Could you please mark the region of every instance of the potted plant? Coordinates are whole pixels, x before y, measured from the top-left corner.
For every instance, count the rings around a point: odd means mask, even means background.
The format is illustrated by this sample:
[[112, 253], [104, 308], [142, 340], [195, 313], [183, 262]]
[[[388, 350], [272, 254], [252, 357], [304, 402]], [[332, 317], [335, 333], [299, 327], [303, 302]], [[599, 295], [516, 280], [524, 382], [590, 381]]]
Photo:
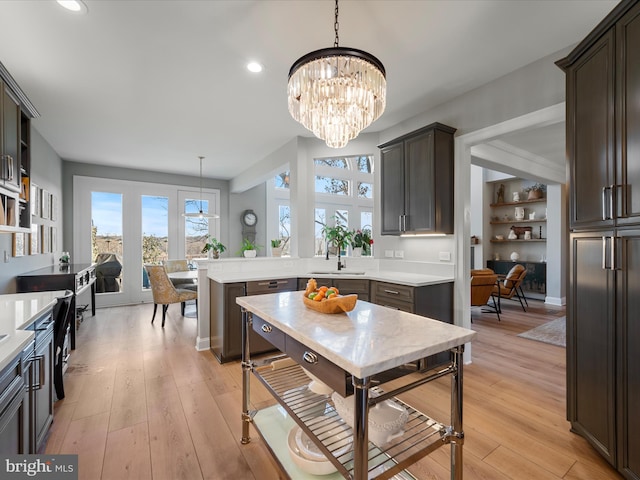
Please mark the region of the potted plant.
[[272, 239], [271, 242], [271, 246], [272, 256], [275, 257], [281, 257], [284, 244], [283, 240], [281, 239]]
[[536, 183], [533, 185], [525, 188], [524, 191], [528, 193], [528, 200], [531, 200], [544, 198], [544, 193], [546, 190], [546, 184]]
[[[340, 224], [337, 224], [333, 227], [326, 225], [323, 227], [322, 232], [326, 239], [328, 244], [335, 246], [337, 250], [338, 264], [338, 271], [343, 267], [340, 260], [342, 250], [345, 250], [352, 240], [353, 232], [349, 230], [344, 226]], [[329, 253], [327, 248], [327, 250], [327, 260]]]
[[207, 253], [209, 258], [218, 259], [220, 254], [226, 250], [226, 247], [214, 237], [209, 236], [202, 250], [202, 253]]
[[353, 251], [353, 256], [355, 257], [363, 255], [367, 256], [371, 254], [371, 245], [373, 244], [373, 240], [371, 237], [371, 230], [367, 228], [362, 229], [352, 230], [352, 236], [351, 244]]
[[258, 248], [263, 248], [252, 241], [247, 238], [244, 238], [240, 249], [238, 253], [247, 258], [252, 258], [256, 257]]

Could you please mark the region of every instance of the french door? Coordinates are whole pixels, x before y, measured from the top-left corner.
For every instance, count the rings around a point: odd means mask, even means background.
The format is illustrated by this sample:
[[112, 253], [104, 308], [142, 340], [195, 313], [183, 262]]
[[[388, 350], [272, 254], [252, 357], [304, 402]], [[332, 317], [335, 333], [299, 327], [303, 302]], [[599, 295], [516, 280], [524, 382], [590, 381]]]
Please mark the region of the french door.
[[219, 236], [219, 219], [201, 219], [182, 216], [183, 212], [191, 212], [196, 207], [206, 212], [219, 214], [219, 191], [207, 189], [202, 191], [188, 187], [87, 177], [74, 176], [73, 247], [73, 263], [96, 263], [96, 302], [98, 307], [139, 303], [152, 301], [151, 291], [144, 267], [144, 263], [158, 263], [166, 259], [197, 258], [206, 235]]

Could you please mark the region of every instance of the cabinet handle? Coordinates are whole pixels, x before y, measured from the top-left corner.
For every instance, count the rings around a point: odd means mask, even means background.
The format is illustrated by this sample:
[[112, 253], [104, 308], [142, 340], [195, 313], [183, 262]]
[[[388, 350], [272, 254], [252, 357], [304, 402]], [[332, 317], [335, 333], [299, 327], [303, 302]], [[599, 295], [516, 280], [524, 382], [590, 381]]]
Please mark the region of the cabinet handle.
[[45, 379], [45, 367], [44, 369], [45, 358], [42, 354], [34, 357], [35, 358], [31, 361], [35, 364], [37, 361], [38, 379], [38, 383], [32, 384], [32, 390], [40, 390], [44, 387]]
[[399, 231], [403, 231], [403, 215], [399, 215]]
[[616, 251], [617, 253], [617, 241], [619, 237], [611, 237], [611, 268], [612, 270], [616, 270], [618, 269], [616, 260], [617, 256]]
[[396, 291], [385, 289], [384, 292], [390, 294], [395, 295], [399, 295], [399, 293], [400, 292]]
[[2, 155], [0, 156], [1, 164], [1, 171], [0, 173], [1, 177], [0, 177], [3, 181], [7, 179], [7, 164], [6, 159], [7, 155]]
[[305, 351], [302, 358], [306, 362], [310, 364], [314, 364], [318, 363], [318, 356], [314, 353], [309, 351]]
[[403, 215], [403, 231], [407, 231], [407, 214]]
[[607, 220], [607, 210], [606, 205], [607, 201], [606, 196], [607, 198], [606, 192], [611, 188], [607, 186], [604, 187], [602, 187], [602, 220]]
[[615, 206], [616, 194], [616, 185], [610, 185], [609, 190], [610, 203], [609, 204], [609, 211], [610, 215], [609, 218], [611, 219], [615, 218], [614, 210]]
[[263, 324], [261, 328], [261, 330], [265, 333], [270, 333], [272, 332], [272, 328], [271, 326], [267, 324]]
[[15, 180], [14, 179], [14, 160], [12, 156], [9, 155], [7, 156], [9, 161], [8, 163], [9, 169], [9, 176], [8, 180], [11, 181]]

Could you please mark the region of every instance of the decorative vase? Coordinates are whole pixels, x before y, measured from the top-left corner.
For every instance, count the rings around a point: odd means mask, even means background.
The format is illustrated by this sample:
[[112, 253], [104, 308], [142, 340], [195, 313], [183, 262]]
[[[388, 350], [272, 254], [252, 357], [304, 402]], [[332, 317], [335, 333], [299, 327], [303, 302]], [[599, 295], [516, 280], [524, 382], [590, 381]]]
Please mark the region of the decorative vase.
[[281, 257], [282, 253], [282, 247], [272, 247], [272, 257]]
[[508, 235], [508, 239], [513, 240], [519, 239], [518, 238], [518, 237], [514, 230], [510, 230], [510, 233]]
[[353, 247], [352, 252], [352, 256], [355, 257], [361, 257], [362, 255], [362, 247]]
[[525, 214], [525, 209], [522, 207], [515, 207], [515, 219], [518, 220], [524, 220]]
[[243, 253], [244, 257], [247, 258], [252, 258], [256, 257], [257, 253], [257, 251], [255, 250], [245, 250]]
[[519, 202], [520, 200], [520, 196], [519, 192], [513, 192], [512, 195], [512, 201], [515, 202]]
[[510, 258], [513, 262], [519, 261], [520, 255], [516, 252], [515, 251], [511, 253]]

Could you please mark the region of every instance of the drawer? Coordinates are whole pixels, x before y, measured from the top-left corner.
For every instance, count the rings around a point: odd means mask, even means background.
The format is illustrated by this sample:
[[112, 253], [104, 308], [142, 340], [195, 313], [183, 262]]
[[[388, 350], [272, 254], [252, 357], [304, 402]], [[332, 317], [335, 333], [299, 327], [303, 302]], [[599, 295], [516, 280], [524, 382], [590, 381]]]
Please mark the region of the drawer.
[[382, 297], [384, 298], [377, 297], [373, 303], [390, 308], [410, 313], [415, 313], [414, 303], [410, 302], [404, 302], [399, 299], [395, 298], [390, 298]]
[[301, 366], [317, 377], [334, 390], [344, 397], [353, 393], [353, 387], [350, 374], [312, 350], [289, 336], [286, 336], [286, 350], [287, 355]]
[[414, 303], [414, 287], [382, 282], [373, 282], [372, 290], [374, 302], [380, 304], [384, 304], [386, 299], [395, 299], [404, 302]]
[[252, 326], [254, 331], [264, 339], [281, 351], [285, 351], [285, 339], [286, 335], [280, 330], [269, 323], [258, 317], [254, 316]]
[[246, 282], [246, 294], [249, 295], [273, 293], [287, 291], [297, 291], [297, 278], [290, 278], [288, 279], [269, 280], [259, 281], [252, 281]]
[[365, 279], [333, 279], [333, 285], [339, 289], [340, 293], [344, 295], [351, 294], [357, 294], [361, 297], [366, 296], [368, 299], [369, 293], [369, 280]]

